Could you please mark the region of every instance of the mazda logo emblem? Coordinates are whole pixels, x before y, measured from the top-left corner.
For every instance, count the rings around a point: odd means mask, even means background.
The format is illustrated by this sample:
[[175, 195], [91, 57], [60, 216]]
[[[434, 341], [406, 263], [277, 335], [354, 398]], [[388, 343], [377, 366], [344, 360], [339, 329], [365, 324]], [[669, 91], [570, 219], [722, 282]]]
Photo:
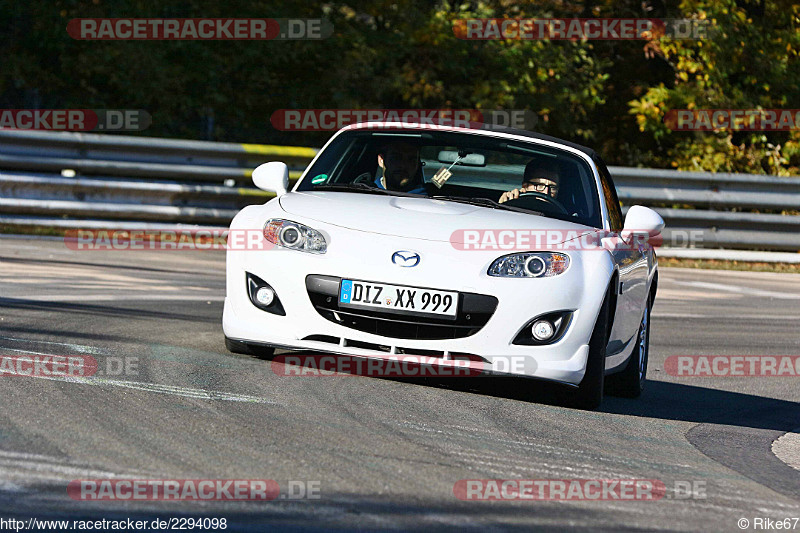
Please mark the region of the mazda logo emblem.
[[414, 267], [418, 265], [421, 259], [420, 254], [415, 252], [409, 251], [396, 251], [392, 256], [392, 262], [396, 265], [402, 267]]

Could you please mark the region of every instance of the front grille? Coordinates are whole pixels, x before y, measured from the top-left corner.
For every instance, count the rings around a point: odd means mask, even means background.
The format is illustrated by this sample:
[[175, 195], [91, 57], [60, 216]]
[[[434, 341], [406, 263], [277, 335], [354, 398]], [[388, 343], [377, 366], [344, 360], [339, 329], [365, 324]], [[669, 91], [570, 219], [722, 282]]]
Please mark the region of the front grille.
[[319, 314], [329, 321], [360, 331], [392, 338], [426, 340], [464, 338], [476, 333], [488, 322], [495, 310], [499, 300], [492, 296], [461, 292], [459, 294], [458, 313], [455, 319], [445, 318], [416, 317], [412, 315], [402, 315], [363, 309], [340, 308], [338, 304], [338, 292], [341, 278], [329, 276], [309, 275], [306, 279], [307, 291], [311, 302]]
[[[445, 358], [445, 352], [441, 350], [429, 350], [396, 346], [394, 355], [407, 355]], [[352, 340], [345, 338], [341, 346], [346, 347], [353, 347], [371, 350], [378, 352], [387, 353], [391, 352], [391, 346]], [[456, 360], [489, 363], [487, 359], [477, 355], [463, 352], [449, 352], [449, 360]], [[340, 346], [340, 338], [327, 335], [310, 335], [303, 338], [304, 341], [311, 341], [322, 342], [335, 345]]]

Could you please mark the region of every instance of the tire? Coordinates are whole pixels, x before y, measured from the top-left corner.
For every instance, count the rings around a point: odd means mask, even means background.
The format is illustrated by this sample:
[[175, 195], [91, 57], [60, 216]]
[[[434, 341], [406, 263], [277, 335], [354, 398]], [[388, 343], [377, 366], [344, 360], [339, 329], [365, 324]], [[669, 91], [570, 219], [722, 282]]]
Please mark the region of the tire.
[[611, 291], [615, 289], [612, 284], [606, 292], [589, 344], [589, 351], [586, 372], [584, 376], [572, 398], [572, 405], [578, 408], [588, 410], [596, 410], [602, 402], [604, 389], [606, 351], [609, 333], [608, 328], [610, 312]]
[[629, 398], [636, 398], [640, 396], [645, 386], [647, 366], [649, 357], [650, 318], [651, 301], [649, 297], [645, 304], [645, 308], [636, 339], [637, 344], [624, 370], [619, 373], [608, 377], [610, 393], [618, 396]]
[[225, 345], [227, 350], [233, 353], [251, 355], [263, 359], [267, 359], [273, 356], [275, 348], [271, 347], [243, 342], [225, 337]]

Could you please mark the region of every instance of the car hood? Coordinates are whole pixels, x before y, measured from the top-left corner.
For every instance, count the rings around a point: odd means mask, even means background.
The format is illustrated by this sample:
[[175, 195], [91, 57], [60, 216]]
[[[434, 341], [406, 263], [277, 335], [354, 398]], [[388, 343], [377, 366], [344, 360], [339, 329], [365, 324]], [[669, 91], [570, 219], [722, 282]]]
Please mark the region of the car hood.
[[521, 230], [556, 231], [565, 237], [551, 244], [556, 244], [598, 230], [583, 225], [532, 214], [515, 212], [421, 197], [402, 197], [343, 192], [320, 191], [287, 193], [279, 198], [280, 206], [286, 213], [332, 225], [369, 233], [434, 241], [459, 242], [460, 230]]

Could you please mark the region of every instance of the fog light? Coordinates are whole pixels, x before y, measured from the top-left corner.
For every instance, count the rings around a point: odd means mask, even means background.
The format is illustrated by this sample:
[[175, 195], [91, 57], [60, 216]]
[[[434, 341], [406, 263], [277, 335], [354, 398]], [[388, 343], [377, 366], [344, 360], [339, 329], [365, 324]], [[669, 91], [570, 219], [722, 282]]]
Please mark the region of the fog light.
[[534, 338], [539, 341], [545, 341], [549, 339], [554, 335], [555, 331], [555, 327], [550, 321], [546, 320], [538, 320], [533, 324], [531, 328], [531, 332]]
[[268, 306], [272, 304], [275, 298], [275, 292], [271, 288], [267, 287], [260, 287], [256, 292], [255, 297], [259, 304], [266, 306]]

